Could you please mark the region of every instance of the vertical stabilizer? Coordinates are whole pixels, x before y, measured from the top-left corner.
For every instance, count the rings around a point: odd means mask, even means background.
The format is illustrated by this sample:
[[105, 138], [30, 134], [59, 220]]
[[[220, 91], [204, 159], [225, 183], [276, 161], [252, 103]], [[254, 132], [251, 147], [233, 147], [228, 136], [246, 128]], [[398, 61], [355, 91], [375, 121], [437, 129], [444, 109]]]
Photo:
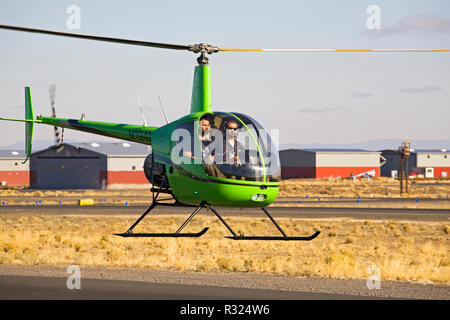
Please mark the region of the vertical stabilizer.
[[[34, 123], [35, 122], [31, 121], [29, 122], [25, 122], [25, 152], [27, 156], [27, 157], [24, 162], [24, 163], [27, 161], [31, 154], [32, 150], [32, 143], [33, 135]], [[34, 117], [31, 96], [31, 92], [30, 87], [25, 87], [25, 119], [28, 120], [34, 120]]]

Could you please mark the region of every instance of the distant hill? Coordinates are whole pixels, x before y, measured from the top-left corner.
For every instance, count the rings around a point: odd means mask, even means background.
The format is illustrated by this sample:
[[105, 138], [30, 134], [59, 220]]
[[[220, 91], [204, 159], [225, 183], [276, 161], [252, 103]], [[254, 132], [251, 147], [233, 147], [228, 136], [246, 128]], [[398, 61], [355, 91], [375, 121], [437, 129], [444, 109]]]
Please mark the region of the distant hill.
[[[35, 140], [37, 141], [33, 141], [33, 149], [34, 151], [44, 149], [55, 144], [55, 140]], [[0, 149], [5, 150], [13, 150], [17, 149], [21, 150], [25, 148], [25, 141], [20, 141], [15, 143], [3, 146], [0, 146]], [[64, 142], [70, 143], [77, 142], [79, 141], [68, 139], [67, 141], [66, 138]]]
[[[408, 139], [384, 139], [382, 140], [372, 140], [355, 143], [336, 144], [330, 143], [296, 143], [280, 144], [280, 150], [300, 148], [298, 149], [311, 149], [318, 148], [323, 149], [327, 148], [346, 149], [362, 149], [372, 151], [377, 151], [385, 149], [397, 149], [401, 143]], [[450, 151], [450, 139], [442, 139], [440, 140], [410, 140], [412, 149], [440, 149], [444, 148]], [[54, 140], [37, 140], [33, 142], [33, 150], [40, 150], [48, 147], [54, 145]], [[23, 150], [26, 142], [22, 141], [0, 147], [1, 150], [12, 150], [16, 149]], [[65, 143], [81, 143], [81, 141], [70, 139], [65, 139]], [[118, 141], [123, 141], [118, 139], [112, 140], [105, 140], [105, 142]], [[97, 142], [104, 142], [95, 140]]]
[[[385, 149], [398, 149], [401, 143], [408, 139], [385, 139], [381, 140], [371, 140], [362, 142], [354, 143], [339, 144], [327, 143], [296, 143], [280, 144], [280, 150], [291, 149], [303, 149], [320, 148], [353, 149], [362, 149], [372, 151], [377, 151]], [[410, 139], [411, 148], [416, 149], [450, 149], [450, 139], [432, 140], [414, 140]]]
[[[35, 140], [37, 141], [33, 141], [33, 147], [32, 145], [33, 151], [35, 151], [42, 150], [54, 145], [56, 141], [52, 140]], [[3, 146], [0, 146], [0, 150], [16, 150], [14, 149], [23, 150], [25, 147], [25, 141], [20, 141], [15, 143]], [[64, 139], [64, 142], [70, 144], [75, 144], [85, 142], [87, 141], [82, 141], [71, 139]], [[116, 139], [111, 139], [109, 140], [96, 140], [94, 141], [100, 143], [103, 142], [119, 142], [124, 140]], [[91, 142], [95, 140], [93, 140], [92, 141], [88, 141]]]

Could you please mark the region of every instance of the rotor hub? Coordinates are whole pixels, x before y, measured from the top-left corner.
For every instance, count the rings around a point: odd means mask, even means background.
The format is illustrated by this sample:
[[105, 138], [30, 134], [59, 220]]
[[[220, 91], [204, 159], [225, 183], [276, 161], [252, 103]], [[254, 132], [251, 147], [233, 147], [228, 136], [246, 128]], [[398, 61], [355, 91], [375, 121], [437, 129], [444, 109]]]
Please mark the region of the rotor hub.
[[211, 54], [217, 52], [219, 52], [219, 47], [214, 46], [204, 43], [200, 43], [198, 44], [190, 45], [189, 47], [189, 51], [191, 51], [195, 53], [206, 53]]
[[217, 52], [219, 52], [220, 49], [218, 47], [214, 46], [204, 43], [199, 44], [190, 45], [189, 47], [189, 51], [191, 51], [195, 53], [200, 53], [200, 56], [196, 59], [200, 66], [201, 65], [208, 65], [209, 61], [207, 57], [206, 58], [206, 54], [211, 54]]

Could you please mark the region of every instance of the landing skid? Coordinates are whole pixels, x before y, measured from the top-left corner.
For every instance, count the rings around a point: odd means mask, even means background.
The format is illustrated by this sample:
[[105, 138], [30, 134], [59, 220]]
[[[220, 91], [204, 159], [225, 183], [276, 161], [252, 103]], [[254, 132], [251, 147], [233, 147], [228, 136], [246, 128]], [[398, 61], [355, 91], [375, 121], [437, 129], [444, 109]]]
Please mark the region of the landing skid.
[[281, 240], [288, 241], [292, 240], [301, 241], [308, 241], [312, 240], [317, 237], [320, 233], [320, 231], [318, 231], [312, 235], [308, 237], [303, 237], [277, 236], [248, 236], [240, 235], [236, 237], [232, 236], [229, 236], [225, 238], [236, 240]]
[[158, 205], [173, 206], [177, 205], [172, 204], [153, 202], [151, 206], [147, 210], [125, 233], [118, 233], [113, 235], [125, 237], [170, 237], [176, 237], [174, 238], [183, 237], [199, 237], [206, 233], [210, 228], [206, 227], [201, 231], [197, 233], [180, 233], [183, 229], [193, 218], [207, 203], [203, 201], [180, 227], [175, 233], [134, 233], [133, 230], [140, 221], [152, 210]]
[[205, 227], [203, 230], [197, 233], [137, 233], [129, 232], [131, 233], [126, 232], [121, 234], [114, 234], [116, 235], [124, 237], [176, 237], [199, 237], [206, 233], [207, 232], [209, 228]]
[[277, 228], [283, 236], [245, 236], [242, 234], [238, 235], [219, 214], [214, 208], [210, 207], [211, 210], [219, 219], [232, 234], [232, 236], [225, 237], [234, 240], [273, 240], [296, 241], [310, 241], [314, 239], [322, 232], [316, 231], [313, 235], [305, 237], [292, 237], [287, 235], [272, 216], [269, 213], [266, 208], [260, 208], [269, 218]]
[[[206, 227], [198, 233], [180, 233], [184, 228], [203, 207], [208, 207], [233, 235], [225, 238], [236, 240], [273, 240], [296, 241], [309, 241], [314, 239], [320, 234], [320, 230], [310, 236], [302, 237], [296, 237], [288, 236], [265, 208], [260, 208], [268, 217], [280, 232], [283, 236], [245, 236], [242, 234], [238, 235], [228, 224], [217, 211], [214, 207], [210, 206], [206, 201], [202, 201], [199, 205], [179, 228], [175, 233], [134, 233], [133, 230], [142, 220], [148, 214], [157, 206], [180, 206], [181, 204], [177, 202], [171, 191], [167, 180], [167, 176], [165, 176], [159, 188], [151, 187], [153, 201], [151, 205], [131, 227], [124, 233], [117, 233], [113, 235], [125, 237], [152, 237], [175, 238], [188, 237], [195, 238], [200, 237], [206, 233], [210, 228]], [[158, 198], [161, 193], [170, 194], [173, 198], [158, 199]], [[175, 203], [169, 203], [164, 201], [175, 200]], [[152, 172], [154, 167], [152, 163]]]
[[165, 206], [176, 206], [176, 204], [160, 203], [155, 201], [139, 219], [124, 233], [117, 233], [114, 235], [125, 237], [147, 237], [170, 238], [195, 238], [200, 237], [206, 233], [210, 228], [206, 227], [198, 233], [180, 233], [184, 228], [203, 207], [208, 207], [225, 226], [230, 231], [232, 235], [225, 238], [236, 240], [272, 240], [295, 241], [310, 241], [316, 238], [321, 232], [317, 231], [312, 235], [303, 237], [293, 236], [288, 236], [265, 208], [261, 208], [262, 210], [274, 224], [283, 236], [245, 236], [242, 234], [238, 235], [222, 217], [214, 207], [210, 206], [204, 201], [200, 204], [175, 233], [134, 233], [133, 230], [140, 221], [158, 205]]

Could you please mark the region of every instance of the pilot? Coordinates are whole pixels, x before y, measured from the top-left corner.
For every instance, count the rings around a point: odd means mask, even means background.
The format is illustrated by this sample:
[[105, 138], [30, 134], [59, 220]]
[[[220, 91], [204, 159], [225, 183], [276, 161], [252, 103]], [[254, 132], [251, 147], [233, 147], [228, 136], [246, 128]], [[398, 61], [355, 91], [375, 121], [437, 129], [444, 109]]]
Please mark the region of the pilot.
[[[229, 119], [224, 125], [221, 139], [223, 139], [221, 143], [223, 143], [221, 152], [217, 153], [218, 150], [214, 150], [215, 145], [208, 136], [206, 139], [207, 143], [203, 143], [203, 166], [207, 175], [212, 176], [235, 179], [239, 176], [238, 172], [239, 160], [239, 155], [244, 149], [241, 143], [237, 142], [238, 132], [238, 125], [237, 121], [233, 119]], [[212, 149], [209, 149], [211, 145]]]
[[240, 164], [239, 154], [243, 151], [244, 148], [241, 143], [237, 141], [238, 133], [239, 133], [238, 129], [238, 124], [236, 120], [232, 119], [227, 121], [225, 125], [226, 133], [224, 139], [224, 163], [236, 166]]
[[239, 155], [244, 149], [243, 145], [237, 141], [239, 130], [238, 132], [239, 127], [237, 121], [233, 119], [229, 119], [224, 125], [223, 146], [222, 155], [215, 155], [214, 164], [205, 166], [207, 174], [225, 178], [246, 180], [241, 173]]
[[[200, 118], [200, 129], [198, 134], [198, 138], [202, 143], [202, 156], [205, 156], [205, 152], [204, 150], [207, 145], [211, 142], [211, 139], [208, 132], [210, 128], [210, 121], [208, 117], [208, 115], [205, 115]], [[193, 141], [192, 139], [191, 147], [192, 151], [184, 151], [183, 154], [184, 156], [189, 157], [193, 159], [197, 159], [198, 158], [193, 155], [194, 145]]]

